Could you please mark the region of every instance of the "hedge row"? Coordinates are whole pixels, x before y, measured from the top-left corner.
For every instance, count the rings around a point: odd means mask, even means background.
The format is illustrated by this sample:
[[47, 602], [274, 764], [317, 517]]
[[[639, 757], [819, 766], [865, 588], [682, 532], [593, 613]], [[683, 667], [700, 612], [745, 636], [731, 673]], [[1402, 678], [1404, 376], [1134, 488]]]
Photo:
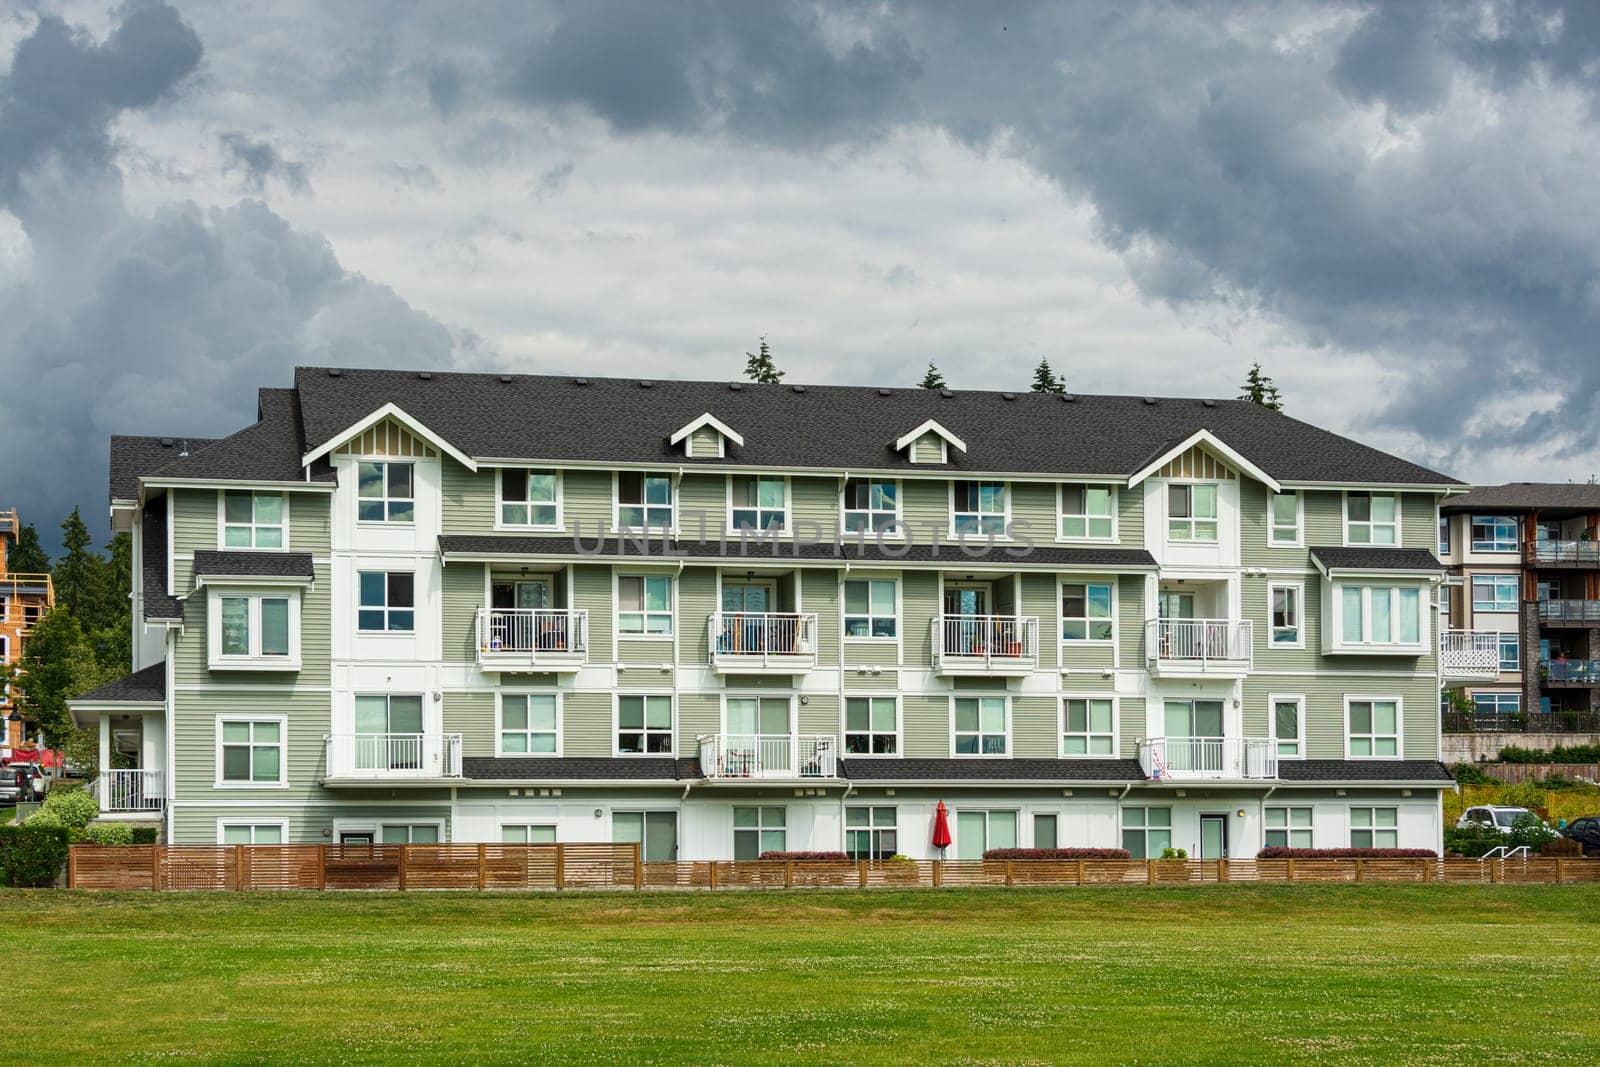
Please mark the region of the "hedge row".
[[770, 850], [760, 854], [759, 859], [765, 861], [769, 860], [788, 861], [833, 861], [846, 862], [850, 859], [843, 851], [790, 851]]
[[53, 885], [68, 857], [70, 831], [63, 827], [0, 825], [0, 883], [16, 886], [36, 887]]
[[986, 860], [1128, 860], [1131, 854], [1125, 849], [1111, 848], [1061, 847], [1057, 848], [999, 848], [985, 851], [982, 857]]
[[1256, 856], [1260, 859], [1390, 858], [1438, 858], [1434, 850], [1411, 848], [1294, 848], [1273, 846], [1262, 849]]

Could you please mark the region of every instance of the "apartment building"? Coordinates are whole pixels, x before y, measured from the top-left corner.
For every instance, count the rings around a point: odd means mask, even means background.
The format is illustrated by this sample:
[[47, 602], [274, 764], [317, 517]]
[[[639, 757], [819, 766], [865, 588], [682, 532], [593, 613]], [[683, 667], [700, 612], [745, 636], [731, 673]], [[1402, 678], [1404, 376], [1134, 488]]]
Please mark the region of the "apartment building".
[[1439, 847], [1441, 833], [1436, 596], [1444, 572], [1434, 553], [1441, 499], [1464, 488], [1448, 477], [1242, 401], [302, 368], [290, 389], [261, 389], [258, 422], [223, 440], [118, 436], [111, 443], [111, 514], [134, 539], [135, 673], [73, 702], [80, 723], [138, 739], [137, 769], [107, 772], [99, 785], [107, 809], [160, 820], [172, 842], [640, 841], [647, 859], [743, 858], [785, 849], [930, 858], [933, 812], [942, 800], [952, 813], [954, 859], [1001, 847], [1093, 846], [1248, 857], [1265, 845]]
[[6, 559], [22, 528], [16, 509], [0, 509], [0, 758], [8, 758], [21, 751], [25, 742], [33, 740], [21, 710], [20, 692], [9, 678], [21, 660], [25, 641], [32, 628], [55, 603], [51, 574], [10, 572]]
[[1600, 486], [1585, 484], [1515, 483], [1481, 488], [1448, 499], [1441, 507], [1438, 550], [1449, 574], [1442, 595], [1442, 667], [1446, 686], [1463, 691], [1473, 705], [1470, 713], [1443, 706], [1445, 731], [1454, 734], [1600, 734], [1596, 695], [1600, 688]]

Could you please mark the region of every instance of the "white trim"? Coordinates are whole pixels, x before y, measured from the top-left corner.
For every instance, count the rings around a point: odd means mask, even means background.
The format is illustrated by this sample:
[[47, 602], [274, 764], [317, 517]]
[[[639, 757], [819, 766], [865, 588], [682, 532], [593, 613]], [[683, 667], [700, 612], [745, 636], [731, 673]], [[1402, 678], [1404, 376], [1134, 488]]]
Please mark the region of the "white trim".
[[[357, 528], [415, 528], [417, 523], [418, 489], [418, 468], [421, 457], [357, 456], [352, 457], [354, 472], [354, 523]], [[410, 467], [411, 497], [389, 497], [387, 470], [392, 465], [404, 465]], [[360, 493], [361, 467], [364, 463], [382, 467], [382, 493], [378, 498], [362, 497]], [[408, 520], [391, 520], [388, 516], [390, 503], [408, 501], [412, 504], [412, 517]], [[380, 519], [363, 519], [360, 514], [363, 501], [379, 501], [383, 505], [384, 517]]]
[[[264, 588], [253, 586], [238, 589], [214, 585], [207, 587], [207, 666], [210, 671], [297, 671], [301, 669], [301, 591], [297, 588]], [[284, 599], [288, 601], [288, 654], [283, 656], [267, 656], [260, 652], [262, 635], [261, 606], [264, 599]], [[248, 635], [251, 651], [244, 655], [225, 655], [222, 651], [222, 617], [221, 602], [223, 598], [247, 600], [249, 614]]]
[[[334, 819], [331, 826], [333, 843], [338, 844], [343, 833], [370, 834], [374, 845], [382, 844], [381, 833], [383, 825], [412, 827], [419, 826], [435, 826], [437, 833], [437, 843], [442, 844], [451, 843], [446, 831], [447, 820], [443, 818], [415, 817], [406, 816], [390, 817], [379, 816], [375, 817]], [[432, 803], [412, 801], [411, 803]]]
[[[1014, 711], [1010, 694], [990, 692], [952, 692], [949, 697], [948, 709], [949, 747], [950, 757], [958, 759], [1011, 759], [1014, 753]], [[982, 700], [1000, 699], [1004, 705], [1006, 751], [1001, 754], [979, 752], [975, 753], [958, 753], [956, 743], [956, 702], [960, 700], [979, 700], [979, 729], [975, 732], [981, 741], [983, 734], [982, 725]]]
[[[947, 536], [960, 545], [968, 544], [970, 539], [976, 539], [978, 543], [1010, 542], [1013, 517], [1013, 487], [1011, 482], [989, 479], [952, 478], [948, 484], [947, 495]], [[1003, 489], [1005, 504], [1002, 529], [998, 533], [979, 530], [967, 531], [958, 531], [956, 527], [957, 510], [954, 496], [957, 483], [967, 483], [981, 486], [985, 484], [997, 484]], [[984, 517], [992, 517], [997, 513], [981, 511], [962, 512], [977, 517], [980, 525]]]
[[559, 817], [552, 816], [545, 820], [530, 816], [501, 816], [496, 818], [495, 825], [497, 837], [497, 843], [504, 843], [504, 831], [509, 827], [516, 827], [527, 829], [538, 827], [548, 827], [553, 833], [552, 841], [560, 844]]
[[[1065, 578], [1058, 578], [1055, 584], [1055, 602], [1054, 609], [1057, 626], [1057, 644], [1065, 648], [1094, 647], [1116, 647], [1119, 629], [1119, 582], [1112, 580], [1093, 580], [1104, 575], [1083, 576], [1071, 575]], [[1088, 602], [1087, 587], [1093, 585], [1108, 585], [1111, 591], [1110, 620], [1112, 626], [1112, 636], [1108, 639], [1096, 639], [1088, 637], [1069, 639], [1065, 637], [1065, 624], [1068, 618], [1063, 614], [1064, 602], [1063, 586], [1067, 584], [1085, 585], [1085, 607], [1086, 613]], [[1083, 620], [1085, 624], [1085, 634], [1089, 634], [1089, 627], [1099, 619], [1086, 615]]]
[[[612, 691], [611, 709], [612, 713], [611, 725], [612, 757], [626, 759], [657, 758], [676, 758], [679, 723], [678, 703], [671, 688], [617, 690]], [[655, 752], [625, 753], [620, 750], [620, 701], [625, 697], [663, 697], [668, 700], [671, 719], [669, 729], [670, 750], [666, 752]], [[650, 731], [647, 725], [641, 732], [647, 741]], [[648, 720], [648, 702], [644, 707], [646, 724]]]
[[[795, 529], [791, 478], [787, 475], [775, 475], [731, 474], [725, 475], [725, 499], [724, 528], [729, 537], [754, 537], [793, 536]], [[783, 487], [784, 500], [782, 508], [784, 519], [782, 526], [770, 530], [758, 527], [745, 530], [736, 526], [733, 517], [736, 505], [733, 499], [733, 483], [736, 478], [751, 478], [757, 482], [759, 499], [759, 482], [763, 480], [781, 480]], [[759, 522], [759, 513], [763, 508], [739, 505], [738, 510], [755, 510]]]
[[[1343, 717], [1344, 757], [1348, 760], [1398, 761], [1405, 758], [1404, 737], [1404, 718], [1403, 697], [1397, 694], [1344, 693], [1343, 698]], [[1351, 754], [1350, 708], [1353, 702], [1375, 703], [1392, 702], [1395, 706], [1395, 732], [1396, 752], [1393, 756], [1383, 755], [1357, 756]], [[1361, 736], [1376, 738], [1390, 736], [1386, 734], [1373, 733]]]
[[720, 733], [724, 736], [729, 735], [728, 722], [728, 701], [733, 700], [756, 700], [756, 733], [760, 736], [760, 701], [767, 699], [784, 701], [788, 709], [788, 735], [792, 738], [797, 736], [797, 724], [798, 716], [795, 690], [791, 689], [774, 690], [752, 689], [732, 689], [721, 694], [720, 711]]
[[[853, 576], [847, 569], [840, 572], [838, 592], [840, 608], [841, 669], [843, 670], [842, 641], [856, 642], [899, 643], [902, 637], [903, 623], [903, 583], [899, 575], [867, 574]], [[894, 623], [896, 632], [893, 637], [871, 634], [872, 620], [883, 616], [872, 613], [871, 586], [872, 582], [890, 582], [894, 585], [895, 605]], [[846, 585], [851, 582], [868, 582], [868, 611], [865, 616], [855, 615], [868, 619], [868, 635], [851, 635], [846, 632], [847, 626], [846, 621], [852, 614], [846, 606]]]
[[[898, 478], [875, 475], [845, 475], [838, 479], [838, 498], [837, 528], [840, 537], [852, 539], [860, 537], [881, 541], [903, 541], [906, 536], [903, 512], [902, 483]], [[870, 528], [872, 514], [883, 513], [884, 509], [860, 508], [848, 508], [846, 496], [848, 484], [851, 480], [869, 482], [869, 503], [871, 494], [870, 484], [874, 482], [891, 484], [894, 488], [893, 530], [879, 531]], [[861, 531], [851, 531], [847, 529], [848, 516], [851, 512], [868, 517], [869, 528]]]
[[[1363, 548], [1370, 547], [1384, 549], [1390, 548], [1399, 549], [1405, 547], [1403, 532], [1403, 513], [1404, 497], [1402, 493], [1397, 491], [1380, 492], [1375, 490], [1359, 489], [1353, 490], [1347, 489], [1341, 492], [1341, 546]], [[1363, 542], [1352, 541], [1349, 536], [1350, 527], [1349, 500], [1351, 492], [1358, 492], [1367, 494], [1369, 498], [1376, 496], [1391, 496], [1394, 501], [1394, 540], [1390, 542], [1367, 541]], [[1370, 519], [1363, 522], [1368, 527], [1388, 525], [1387, 523], [1378, 523]]]
[[1246, 474], [1265, 485], [1274, 492], [1279, 492], [1282, 487], [1275, 479], [1224, 442], [1209, 430], [1202, 428], [1158, 456], [1145, 466], [1128, 477], [1127, 484], [1130, 489], [1160, 471], [1167, 463], [1188, 451], [1197, 444], [1203, 444], [1217, 452], [1240, 472]]
[[[290, 551], [291, 527], [290, 500], [289, 495], [281, 490], [256, 490], [239, 487], [228, 489], [220, 488], [216, 489], [217, 507], [217, 546], [218, 551], [286, 553]], [[255, 498], [262, 495], [278, 496], [282, 508], [279, 526], [282, 534], [282, 544], [278, 547], [261, 547], [254, 544], [256, 530], [264, 525], [255, 522], [254, 511]], [[229, 492], [246, 492], [251, 496], [252, 518], [248, 524], [228, 523], [226, 519], [226, 497]], [[251, 530], [252, 543], [247, 546], [230, 546], [226, 544], [226, 530], [229, 525], [246, 526]], [[266, 524], [266, 528], [271, 528], [271, 524]]]
[[[564, 478], [559, 468], [537, 467], [505, 466], [493, 469], [494, 497], [493, 529], [500, 531], [561, 531], [565, 530], [564, 513]], [[503, 518], [503, 507], [506, 503], [519, 504], [530, 508], [538, 506], [527, 501], [506, 501], [503, 497], [503, 473], [510, 469], [521, 470], [527, 473], [549, 473], [555, 477], [555, 519], [553, 524], [507, 524]]]
[[[1057, 702], [1057, 758], [1076, 760], [1093, 759], [1116, 759], [1120, 757], [1121, 745], [1121, 734], [1120, 699], [1114, 690], [1093, 691], [1066, 691], [1061, 693]], [[1088, 752], [1067, 754], [1064, 743], [1069, 732], [1066, 728], [1066, 704], [1067, 700], [1107, 700], [1111, 703], [1112, 721], [1110, 733], [1113, 748], [1109, 754]], [[1083, 735], [1086, 739], [1097, 735], [1097, 731], [1088, 729], [1088, 721]]]
[[[1054, 541], [1063, 544], [1116, 544], [1119, 540], [1120, 512], [1119, 487], [1113, 482], [1062, 481], [1056, 483], [1056, 507]], [[1106, 537], [1097, 537], [1086, 534], [1080, 538], [1061, 534], [1062, 522], [1067, 516], [1064, 510], [1064, 490], [1068, 485], [1079, 486], [1087, 490], [1092, 487], [1108, 489], [1110, 494], [1110, 511], [1111, 533]], [[1085, 512], [1084, 516], [1086, 532], [1091, 517]]]
[[478, 463], [413, 417], [408, 414], [395, 403], [389, 402], [344, 430], [332, 435], [326, 442], [302, 456], [302, 465], [308, 467], [315, 460], [331, 453], [344, 443], [387, 418], [392, 417], [402, 424], [414, 434], [475, 473], [478, 469]]
[[929, 418], [914, 429], [897, 439], [894, 446], [895, 451], [902, 451], [913, 444], [925, 434], [930, 432], [940, 437], [948, 444], [964, 454], [968, 448], [961, 439], [934, 419]]
[[[840, 708], [840, 718], [841, 758], [898, 759], [904, 757], [904, 717], [902, 695], [901, 691], [887, 690], [869, 691], [846, 689]], [[869, 729], [865, 732], [870, 742], [871, 736], [886, 733], [871, 728], [871, 700], [893, 699], [895, 710], [895, 752], [891, 754], [871, 752], [851, 754], [848, 750], [848, 736], [852, 733], [863, 733], [863, 731], [851, 731], [848, 726], [848, 701], [853, 700], [868, 700]]]
[[[497, 693], [494, 703], [494, 753], [495, 757], [545, 759], [562, 757], [564, 749], [564, 702], [562, 690], [549, 688], [509, 687]], [[537, 696], [549, 696], [554, 700], [555, 748], [553, 752], [507, 751], [502, 748], [503, 732], [503, 704], [505, 697], [530, 698]], [[535, 730], [530, 726], [516, 732], [528, 734], [547, 732], [542, 730]]]
[[[1304, 581], [1269, 581], [1267, 585], [1266, 619], [1267, 643], [1268, 650], [1276, 649], [1289, 650], [1306, 648], [1307, 618]], [[1278, 589], [1293, 589], [1294, 593], [1296, 639], [1291, 642], [1276, 641], [1273, 622], [1274, 602], [1274, 592]]]
[[693, 433], [703, 427], [710, 426], [728, 440], [741, 447], [745, 443], [742, 436], [709, 412], [706, 412], [672, 434], [668, 442], [674, 446], [691, 437]]
[[[1267, 698], [1267, 736], [1273, 742], [1275, 757], [1280, 760], [1289, 759], [1305, 760], [1306, 756], [1306, 711], [1307, 703], [1306, 696], [1301, 693], [1268, 693]], [[1277, 751], [1278, 739], [1276, 732], [1276, 706], [1280, 703], [1293, 703], [1297, 705], [1297, 755], [1289, 756]]]
[[[1266, 546], [1270, 549], [1288, 549], [1305, 547], [1304, 528], [1305, 494], [1297, 490], [1286, 490], [1274, 493], [1269, 492], [1266, 497]], [[1296, 502], [1295, 533], [1292, 541], [1273, 540], [1274, 521], [1272, 508], [1275, 499], [1292, 493]]]
[[[217, 789], [287, 789], [288, 753], [289, 732], [287, 725], [287, 716], [255, 713], [246, 711], [235, 713], [217, 713], [214, 717], [214, 778], [213, 787]], [[224, 722], [275, 723], [279, 726], [279, 777], [277, 781], [259, 782], [252, 780], [224, 780], [223, 775], [223, 726]], [[170, 751], [176, 748], [170, 733], [167, 742]], [[252, 748], [254, 747], [252, 730]]]
[[[681, 489], [681, 478], [678, 472], [647, 470], [629, 467], [625, 470], [612, 469], [611, 508], [611, 521], [609, 534], [617, 536], [676, 538], [679, 530], [679, 501]], [[645, 480], [651, 477], [664, 477], [669, 483], [671, 497], [667, 506], [671, 513], [670, 524], [665, 527], [655, 527], [648, 525], [648, 512], [651, 507], [662, 507], [648, 503], [648, 490], [645, 481], [641, 481], [641, 502], [636, 505], [631, 503], [627, 506], [638, 507], [645, 512], [645, 525], [638, 527], [625, 527], [620, 524], [620, 477], [621, 473], [638, 474]]]
[[[674, 640], [679, 628], [677, 605], [678, 584], [677, 579], [682, 570], [666, 573], [641, 571], [612, 567], [612, 600], [613, 608], [612, 629], [614, 641], [633, 640]], [[620, 580], [626, 577], [643, 579], [664, 578], [671, 583], [669, 587], [669, 630], [664, 632], [644, 630], [640, 631], [623, 631], [621, 625]], [[663, 614], [659, 611], [650, 611], [647, 607], [647, 585], [641, 587], [642, 599], [640, 614], [644, 617], [643, 621], [648, 627], [648, 616]]]
[[216, 839], [218, 845], [225, 845], [224, 832], [226, 827], [248, 826], [252, 828], [252, 837], [254, 837], [254, 828], [261, 826], [278, 826], [280, 833], [280, 843], [286, 845], [290, 843], [287, 818], [270, 818], [254, 819], [222, 816], [216, 819]]

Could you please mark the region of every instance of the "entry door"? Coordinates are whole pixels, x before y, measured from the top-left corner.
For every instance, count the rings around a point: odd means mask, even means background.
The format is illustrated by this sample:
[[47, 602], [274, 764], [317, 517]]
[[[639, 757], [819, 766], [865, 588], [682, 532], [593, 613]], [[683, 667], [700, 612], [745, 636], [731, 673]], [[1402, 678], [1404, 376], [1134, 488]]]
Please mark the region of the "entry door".
[[1227, 817], [1223, 815], [1200, 815], [1200, 859], [1222, 859], [1227, 857]]
[[1172, 770], [1205, 771], [1222, 771], [1223, 706], [1220, 700], [1169, 701], [1164, 706], [1167, 763]]
[[988, 635], [979, 616], [989, 615], [989, 589], [987, 585], [962, 584], [946, 584], [943, 595], [944, 633], [943, 647], [947, 653], [958, 655], [982, 655]]

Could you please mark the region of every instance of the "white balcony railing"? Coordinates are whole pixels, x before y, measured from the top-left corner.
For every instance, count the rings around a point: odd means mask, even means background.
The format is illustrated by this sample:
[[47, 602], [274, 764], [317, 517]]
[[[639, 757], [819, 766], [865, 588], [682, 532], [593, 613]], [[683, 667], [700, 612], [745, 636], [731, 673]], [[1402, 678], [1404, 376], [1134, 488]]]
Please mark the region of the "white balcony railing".
[[462, 734], [337, 734], [326, 737], [326, 777], [331, 778], [392, 779], [417, 778], [453, 778], [461, 776]]
[[1248, 671], [1253, 666], [1253, 622], [1249, 620], [1203, 619], [1159, 619], [1147, 621], [1146, 637], [1148, 657], [1155, 670], [1178, 668], [1182, 671], [1199, 673]]
[[698, 737], [701, 772], [707, 779], [817, 779], [837, 777], [837, 741], [834, 735], [783, 735], [717, 734]]
[[1469, 631], [1447, 630], [1440, 633], [1440, 655], [1442, 671], [1447, 678], [1472, 678], [1493, 679], [1499, 674], [1499, 662], [1500, 634], [1492, 631]]
[[161, 771], [152, 769], [107, 770], [99, 775], [97, 785], [97, 798], [102, 812], [157, 812], [163, 810], [165, 803], [164, 779]]
[[940, 615], [932, 620], [932, 666], [939, 673], [989, 673], [1028, 672], [1037, 665], [1039, 619], [1035, 617], [988, 615]]
[[586, 658], [589, 614], [586, 610], [551, 609], [513, 609], [491, 608], [478, 610], [476, 614], [476, 640], [480, 665], [491, 667], [499, 665], [577, 669]]
[[1223, 780], [1274, 779], [1278, 776], [1276, 743], [1268, 738], [1158, 737], [1138, 741], [1138, 757], [1142, 771], [1148, 778], [1166, 780], [1219, 779]]
[[708, 618], [708, 638], [709, 660], [712, 665], [743, 670], [766, 668], [796, 669], [813, 667], [817, 660], [817, 616], [813, 614], [785, 613], [717, 612]]

